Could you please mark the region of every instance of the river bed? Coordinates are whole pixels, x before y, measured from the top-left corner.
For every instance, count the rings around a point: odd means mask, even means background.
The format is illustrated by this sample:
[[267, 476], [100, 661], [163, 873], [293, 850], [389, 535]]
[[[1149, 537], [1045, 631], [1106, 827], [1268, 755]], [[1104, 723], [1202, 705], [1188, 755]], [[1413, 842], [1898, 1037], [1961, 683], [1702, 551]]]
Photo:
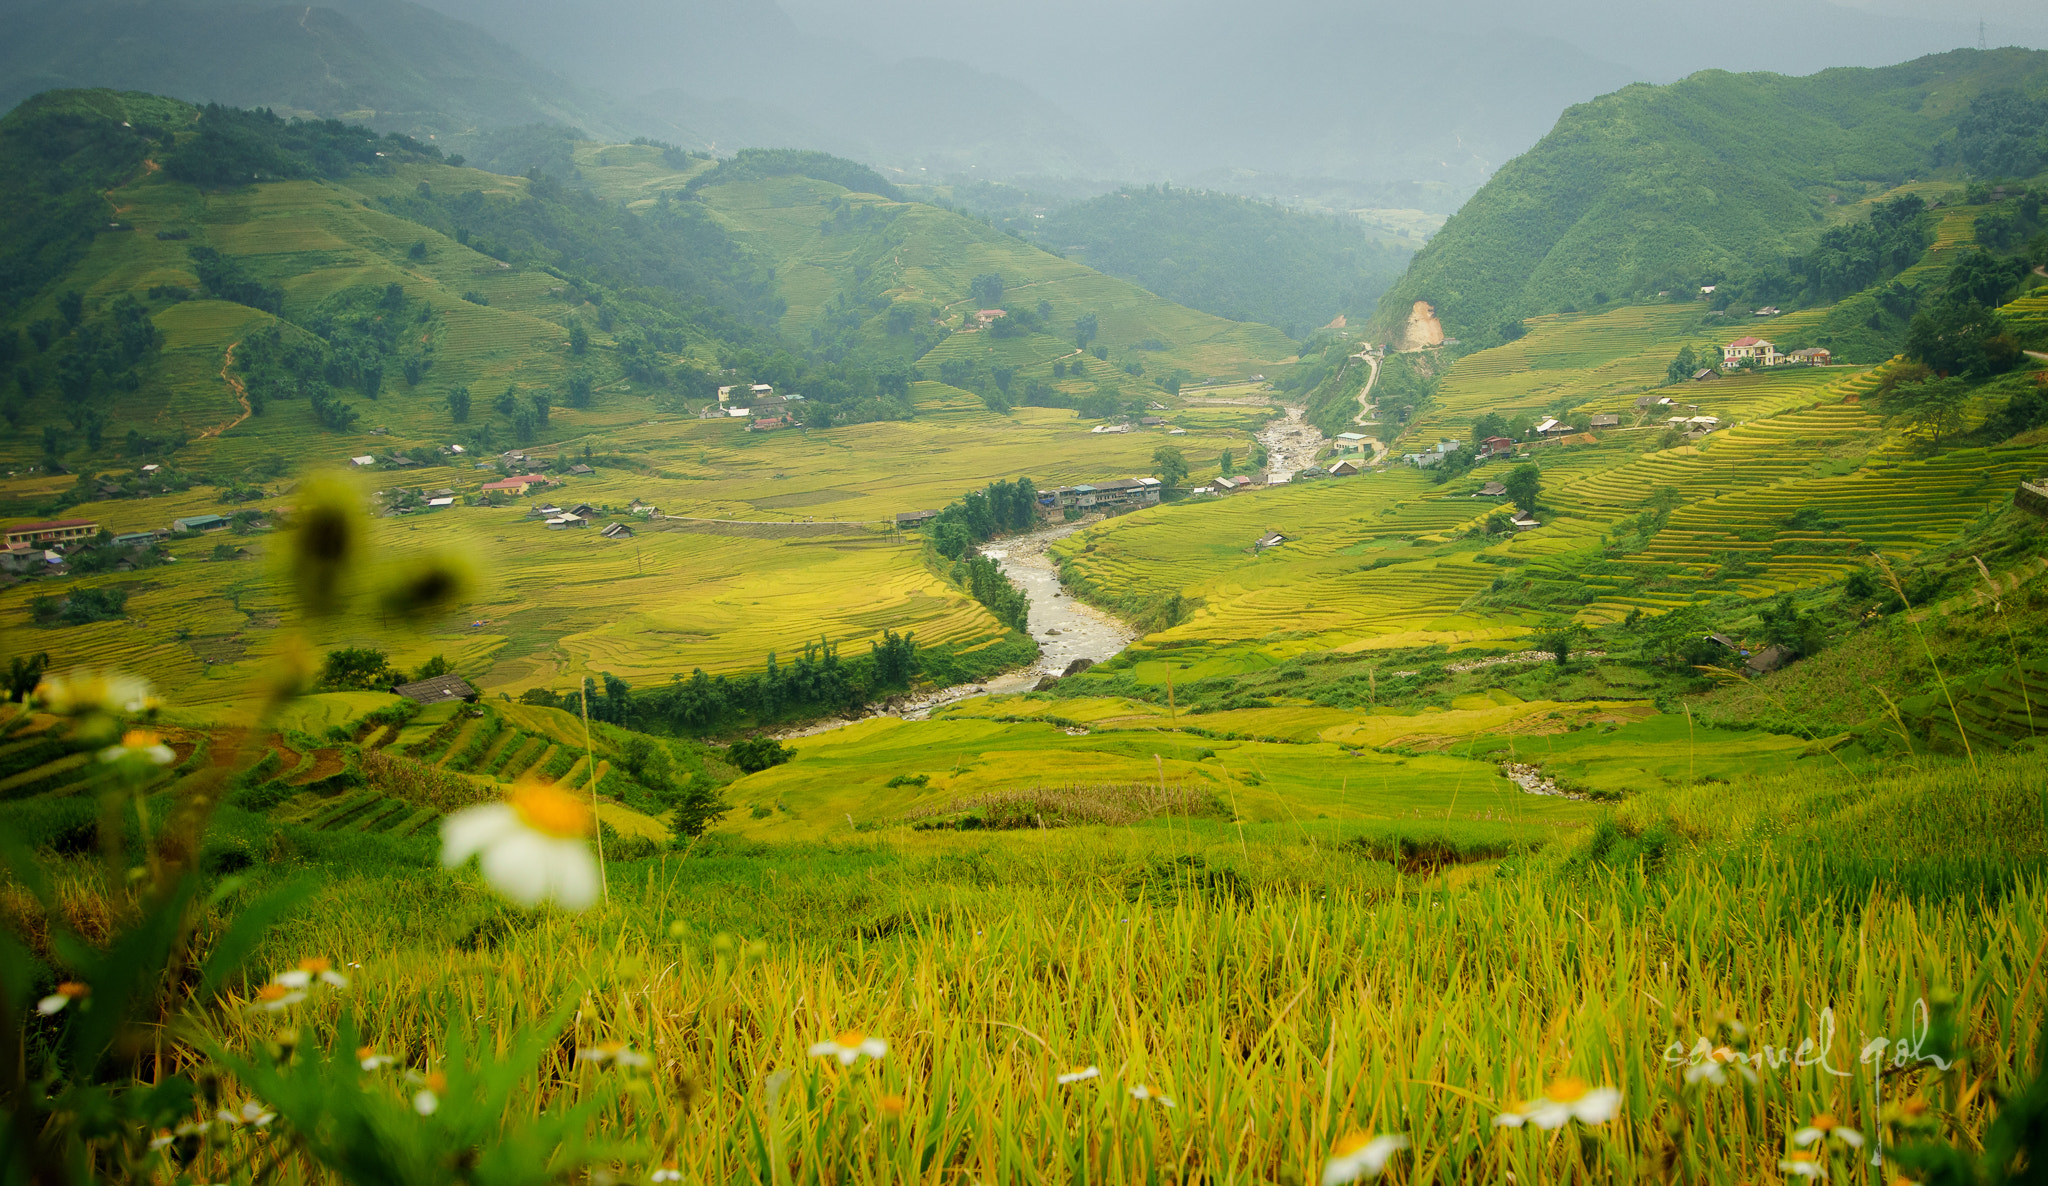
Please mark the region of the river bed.
[[[1008, 578], [1024, 591], [1029, 600], [1028, 629], [1041, 648], [1036, 662], [978, 683], [940, 689], [877, 706], [862, 718], [892, 716], [909, 720], [925, 719], [935, 709], [977, 696], [1011, 694], [1030, 690], [1047, 676], [1058, 677], [1077, 660], [1100, 662], [1117, 654], [1139, 633], [1113, 616], [1068, 596], [1060, 586], [1056, 567], [1048, 551], [1051, 544], [1091, 525], [1095, 519], [1061, 524], [993, 542], [979, 549], [980, 554], [996, 561]], [[812, 736], [848, 725], [854, 721], [835, 718], [776, 735], [784, 739]]]

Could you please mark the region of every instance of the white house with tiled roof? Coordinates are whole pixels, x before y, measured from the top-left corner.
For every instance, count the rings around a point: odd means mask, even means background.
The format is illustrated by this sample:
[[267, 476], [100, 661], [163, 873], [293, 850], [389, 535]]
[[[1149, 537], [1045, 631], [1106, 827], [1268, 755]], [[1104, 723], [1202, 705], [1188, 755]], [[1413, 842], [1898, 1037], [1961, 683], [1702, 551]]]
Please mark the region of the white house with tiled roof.
[[1783, 357], [1772, 342], [1752, 336], [1744, 336], [1723, 347], [1724, 361], [1722, 365], [1725, 369], [1738, 367], [1748, 360], [1755, 359], [1758, 366], [1769, 367], [1778, 365], [1783, 361]]

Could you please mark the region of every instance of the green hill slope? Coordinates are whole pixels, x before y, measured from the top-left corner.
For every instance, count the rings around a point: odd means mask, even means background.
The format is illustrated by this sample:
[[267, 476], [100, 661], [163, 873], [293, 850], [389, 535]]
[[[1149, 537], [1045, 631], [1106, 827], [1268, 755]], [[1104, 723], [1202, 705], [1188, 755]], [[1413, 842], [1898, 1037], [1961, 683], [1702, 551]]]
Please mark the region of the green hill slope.
[[[1666, 87], [1637, 85], [1568, 110], [1544, 141], [1503, 168], [1441, 231], [1379, 304], [1376, 327], [1393, 333], [1416, 301], [1432, 302], [1447, 334], [1467, 340], [1493, 339], [1504, 322], [1749, 276], [1809, 249], [1844, 204], [1935, 171], [2003, 166], [2028, 176], [2048, 163], [2025, 145], [2040, 134], [2032, 104], [2005, 94], [2039, 95], [2048, 85], [2048, 53], [2010, 50], [1952, 52], [1882, 69], [1837, 69], [1802, 78], [1705, 72]], [[2011, 136], [2021, 147], [1984, 155]]]
[[1412, 253], [1371, 236], [1361, 222], [1349, 217], [1310, 214], [1227, 194], [1149, 187], [1105, 195], [1061, 209], [1040, 222], [1036, 239], [1104, 272], [1129, 279], [1172, 301], [1235, 320], [1265, 322], [1297, 339], [1340, 314], [1364, 315], [1399, 275]]

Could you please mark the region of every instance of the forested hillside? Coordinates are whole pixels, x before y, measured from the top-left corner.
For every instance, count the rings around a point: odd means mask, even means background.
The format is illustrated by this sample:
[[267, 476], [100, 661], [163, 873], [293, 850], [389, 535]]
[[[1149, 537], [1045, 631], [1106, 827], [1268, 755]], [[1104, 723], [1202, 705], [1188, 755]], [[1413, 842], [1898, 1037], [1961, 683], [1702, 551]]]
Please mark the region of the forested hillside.
[[[1728, 283], [1778, 301], [1821, 303], [1841, 295], [1847, 278], [1802, 264], [1830, 225], [1856, 220], [1855, 203], [1929, 174], [2029, 177], [2048, 164], [2040, 102], [2048, 90], [2048, 53], [2009, 49], [1950, 52], [1883, 69], [1838, 69], [1803, 77], [1705, 71], [1668, 87], [1637, 85], [1569, 109], [1544, 141], [1503, 168], [1438, 234], [1381, 302], [1375, 325], [1391, 332], [1418, 299], [1432, 302], [1447, 334], [1469, 341], [1499, 341], [1506, 322]], [[1896, 266], [1874, 254], [1859, 267], [1874, 274]]]
[[1297, 339], [1340, 314], [1364, 315], [1404, 268], [1411, 253], [1372, 236], [1363, 224], [1350, 217], [1306, 213], [1236, 196], [1167, 187], [1145, 187], [1105, 195], [1061, 209], [1040, 222], [1037, 240], [1109, 274], [1125, 277], [1172, 301], [1234, 320], [1265, 322]]

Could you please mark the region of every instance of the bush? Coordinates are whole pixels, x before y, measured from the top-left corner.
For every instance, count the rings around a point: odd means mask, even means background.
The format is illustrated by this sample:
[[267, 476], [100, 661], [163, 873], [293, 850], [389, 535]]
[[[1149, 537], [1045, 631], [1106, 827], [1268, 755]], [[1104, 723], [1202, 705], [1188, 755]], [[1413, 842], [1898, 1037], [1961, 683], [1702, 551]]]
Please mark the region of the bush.
[[734, 742], [728, 750], [727, 760], [745, 773], [756, 773], [774, 766], [787, 763], [794, 757], [794, 751], [784, 746], [776, 739], [765, 737], [750, 737]]

